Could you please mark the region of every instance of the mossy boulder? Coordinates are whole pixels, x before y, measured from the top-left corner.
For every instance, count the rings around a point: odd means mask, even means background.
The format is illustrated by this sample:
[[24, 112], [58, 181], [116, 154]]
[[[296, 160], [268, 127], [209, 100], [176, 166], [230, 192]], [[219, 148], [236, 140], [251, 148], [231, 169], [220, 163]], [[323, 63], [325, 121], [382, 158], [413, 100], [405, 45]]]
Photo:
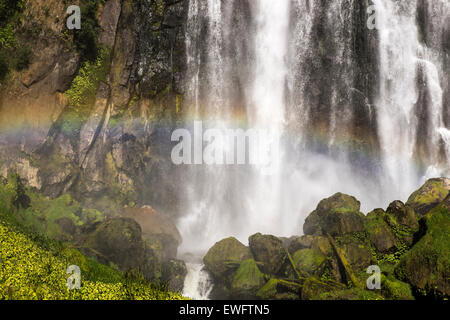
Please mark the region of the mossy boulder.
[[140, 208], [124, 208], [122, 211], [122, 216], [128, 218], [134, 219], [141, 227], [142, 231], [142, 235], [145, 241], [150, 244], [159, 243], [161, 247], [161, 257], [163, 262], [176, 258], [178, 246], [181, 244], [182, 240], [180, 233], [172, 220], [168, 217], [148, 206]]
[[184, 286], [184, 282], [187, 274], [187, 269], [186, 265], [184, 261], [175, 259], [171, 259], [163, 264], [162, 269], [162, 281], [167, 284], [169, 291], [176, 292], [181, 292]]
[[306, 218], [303, 227], [304, 235], [325, 234], [329, 234], [333, 236], [342, 235], [348, 233], [359, 232], [364, 230], [364, 216], [360, 211], [360, 201], [351, 196], [340, 193], [338, 193], [329, 198], [322, 200], [314, 211]]
[[306, 273], [312, 275], [321, 275], [326, 265], [327, 258], [321, 253], [315, 250], [311, 249], [301, 249], [296, 251], [292, 257], [294, 264], [297, 269], [302, 274]]
[[394, 233], [385, 220], [386, 213], [381, 209], [375, 209], [366, 216], [365, 223], [365, 229], [369, 239], [370, 243], [373, 245], [377, 252], [384, 253], [389, 253], [395, 251], [395, 248], [397, 240]]
[[403, 204], [403, 202], [397, 200], [391, 203], [385, 212], [389, 215], [400, 225], [408, 227], [412, 229], [418, 229], [418, 222], [414, 210], [411, 206]]
[[417, 290], [418, 294], [422, 295], [440, 297], [448, 297], [450, 294], [450, 248], [450, 212], [446, 204], [446, 201], [424, 216], [420, 222], [424, 229], [424, 234], [420, 240], [403, 256], [395, 270], [395, 274], [399, 279], [409, 283]]
[[301, 285], [295, 282], [279, 279], [271, 278], [257, 293], [257, 298], [264, 300], [299, 300], [301, 291]]
[[289, 260], [288, 254], [286, 249], [282, 246], [282, 241], [276, 237], [271, 235], [263, 235], [260, 233], [258, 233], [249, 237], [249, 244], [250, 250], [255, 260], [260, 263], [261, 271], [267, 274], [276, 275], [280, 273], [284, 266]]
[[411, 288], [409, 284], [398, 280], [392, 277], [387, 277], [382, 274], [381, 285], [381, 291], [383, 296], [389, 299], [396, 300], [414, 300], [414, 297]]
[[424, 215], [439, 204], [446, 198], [450, 191], [450, 178], [434, 178], [436, 179], [431, 179], [425, 182], [425, 184], [411, 195], [406, 203], [408, 205], [412, 207], [418, 215]]
[[216, 283], [231, 283], [233, 274], [243, 261], [253, 258], [249, 249], [249, 248], [233, 237], [225, 239], [218, 242], [211, 248], [209, 250], [203, 259], [206, 270], [210, 272]]
[[235, 274], [232, 282], [231, 289], [231, 294], [233, 298], [244, 299], [255, 299], [257, 291], [264, 285], [266, 281], [263, 273], [259, 269], [254, 259], [249, 259], [242, 262]]
[[124, 218], [113, 218], [97, 224], [93, 232], [88, 235], [84, 242], [84, 247], [83, 251], [96, 258], [101, 262], [105, 264], [112, 263], [116, 265], [122, 270], [126, 271], [132, 269], [141, 267], [144, 263], [145, 247], [140, 226], [137, 222], [132, 219]]

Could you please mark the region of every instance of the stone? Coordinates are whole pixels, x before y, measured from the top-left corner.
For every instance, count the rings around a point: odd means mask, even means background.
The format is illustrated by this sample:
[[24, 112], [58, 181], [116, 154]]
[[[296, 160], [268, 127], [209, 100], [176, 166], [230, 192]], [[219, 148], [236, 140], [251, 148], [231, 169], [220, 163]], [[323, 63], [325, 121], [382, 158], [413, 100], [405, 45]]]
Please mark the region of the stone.
[[341, 193], [337, 193], [331, 197], [321, 201], [317, 207], [305, 220], [303, 230], [305, 235], [324, 234], [328, 233], [332, 236], [334, 236], [363, 231], [364, 227], [363, 220], [364, 216], [360, 211], [360, 202], [353, 197]]
[[261, 263], [261, 271], [267, 274], [271, 274], [275, 275], [279, 273], [282, 269], [285, 264], [288, 260], [287, 250], [282, 246], [282, 241], [276, 237], [271, 235], [263, 235], [260, 233], [258, 233], [249, 237], [249, 246], [255, 260], [256, 261]]
[[411, 195], [406, 203], [408, 205], [412, 207], [417, 215], [421, 216], [425, 214], [435, 207], [446, 198], [450, 191], [450, 178], [434, 178], [436, 179], [431, 179], [425, 182], [425, 184]]
[[141, 208], [133, 208], [127, 207], [122, 210], [122, 216], [125, 217], [134, 219], [140, 226], [142, 230], [142, 235], [145, 240], [151, 247], [152, 243], [159, 242], [162, 250], [161, 257], [162, 261], [167, 261], [176, 257], [178, 248], [182, 241], [182, 238], [176, 226], [170, 218], [148, 206], [145, 206]]
[[240, 265], [244, 261], [252, 258], [249, 248], [244, 245], [235, 238], [231, 236], [230, 238], [224, 239], [218, 242], [211, 248], [209, 250], [203, 259], [206, 270], [210, 272], [215, 280], [221, 283], [230, 283], [233, 273]]
[[256, 299], [256, 294], [259, 289], [264, 285], [266, 281], [263, 273], [259, 269], [254, 259], [249, 259], [244, 261], [243, 261], [236, 272], [231, 285], [231, 291], [230, 293], [233, 299]]

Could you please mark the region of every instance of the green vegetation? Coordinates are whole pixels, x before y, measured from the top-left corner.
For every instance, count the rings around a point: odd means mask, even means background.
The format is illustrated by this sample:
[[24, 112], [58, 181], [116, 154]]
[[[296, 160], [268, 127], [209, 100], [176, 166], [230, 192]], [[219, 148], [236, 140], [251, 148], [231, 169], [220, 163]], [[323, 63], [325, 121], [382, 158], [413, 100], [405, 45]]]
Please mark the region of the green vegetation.
[[[67, 219], [78, 225], [101, 220], [104, 216], [98, 211], [84, 209], [68, 195], [64, 195], [54, 200], [45, 197], [28, 189], [23, 195], [22, 185], [17, 175], [11, 174], [6, 184], [0, 183], [0, 300], [5, 299], [83, 299], [183, 299], [180, 295], [171, 293], [161, 286], [146, 282], [140, 274], [133, 271], [124, 274], [111, 267], [103, 265], [91, 258], [86, 257], [71, 244], [54, 240], [64, 234], [58, 227], [58, 220]], [[66, 284], [68, 277], [66, 270], [71, 265], [76, 265], [80, 267], [81, 273], [81, 288], [77, 290], [69, 290]]]
[[395, 270], [395, 274], [399, 279], [412, 284], [418, 291], [422, 295], [429, 295], [442, 298], [442, 292], [448, 292], [448, 276], [450, 273], [450, 252], [449, 247], [450, 239], [450, 235], [448, 231], [450, 228], [450, 216], [449, 211], [443, 204], [429, 212], [423, 219], [426, 226], [426, 234], [408, 251], [401, 257], [400, 261]]
[[[117, 300], [140, 299], [150, 300], [157, 299], [182, 299], [181, 296], [164, 291], [146, 282], [142, 278], [129, 275], [123, 275], [108, 267], [101, 265], [90, 259], [86, 258], [73, 249], [64, 248], [56, 256], [39, 246], [28, 237], [20, 232], [14, 227], [0, 218], [0, 259], [4, 263], [0, 264], [0, 299], [10, 299], [19, 300], [23, 299], [38, 300], [46, 299], [59, 300], [65, 299], [76, 300]], [[68, 278], [67, 267], [74, 264], [81, 268], [82, 281], [80, 290], [69, 290], [66, 284]]]
[[86, 114], [86, 111], [89, 111], [95, 101], [95, 96], [100, 82], [105, 81], [109, 72], [110, 64], [110, 50], [106, 48], [101, 48], [98, 55], [94, 61], [88, 61], [84, 62], [80, 69], [78, 74], [73, 81], [70, 89], [65, 93], [69, 100], [70, 105], [75, 112]]
[[31, 52], [28, 47], [19, 44], [16, 38], [15, 29], [26, 3], [26, 0], [0, 0], [0, 83], [5, 80], [12, 69], [19, 70], [19, 71], [27, 68], [30, 62]]

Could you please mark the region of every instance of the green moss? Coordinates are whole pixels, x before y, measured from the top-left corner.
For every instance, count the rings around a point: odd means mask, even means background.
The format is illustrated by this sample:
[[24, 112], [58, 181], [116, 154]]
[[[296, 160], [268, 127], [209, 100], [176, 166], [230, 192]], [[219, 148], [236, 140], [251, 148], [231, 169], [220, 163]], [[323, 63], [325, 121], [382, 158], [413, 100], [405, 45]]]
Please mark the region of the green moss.
[[418, 190], [413, 193], [409, 198], [406, 204], [412, 204], [410, 203], [421, 204], [427, 204], [432, 203], [437, 201], [441, 201], [449, 194], [449, 190], [444, 187], [444, 183], [440, 180], [431, 179], [426, 182], [424, 186], [423, 186]]
[[302, 249], [295, 252], [293, 256], [293, 262], [297, 269], [305, 272], [309, 274], [316, 274], [324, 268], [325, 260], [326, 262], [326, 257], [312, 249]]
[[438, 206], [426, 215], [423, 219], [426, 226], [426, 233], [409, 251], [404, 254], [394, 272], [400, 280], [406, 281], [427, 295], [434, 295], [439, 297], [450, 294], [448, 286], [448, 274], [450, 274], [450, 211], [444, 206]]
[[414, 296], [413, 296], [411, 288], [409, 284], [402, 282], [394, 278], [393, 277], [389, 278], [383, 275], [382, 277], [381, 288], [382, 294], [387, 298], [394, 300], [414, 300]]
[[349, 289], [332, 291], [323, 293], [321, 293], [312, 300], [384, 300], [382, 296], [372, 291], [366, 289], [354, 288]]
[[276, 279], [272, 278], [257, 292], [257, 298], [265, 300], [299, 300], [299, 294], [301, 287], [298, 283], [292, 282], [280, 279]]
[[90, 113], [90, 111], [95, 102], [95, 97], [99, 84], [101, 81], [105, 82], [110, 69], [110, 49], [105, 48], [101, 48], [97, 57], [94, 61], [86, 61], [79, 70], [78, 74], [72, 82], [71, 88], [64, 93], [68, 98], [71, 109], [83, 119], [85, 119]]
[[263, 286], [265, 282], [265, 279], [263, 273], [259, 269], [254, 259], [249, 259], [242, 262], [235, 274], [233, 279], [231, 288], [234, 296], [239, 297], [245, 299], [255, 297], [257, 290]]
[[[30, 237], [24, 234], [5, 220], [0, 217], [0, 261], [0, 300], [66, 300], [91, 300], [150, 299], [183, 299], [180, 295], [171, 293], [160, 289], [151, 284], [146, 282], [140, 277], [130, 277], [86, 258], [74, 249], [64, 248], [61, 244], [55, 243], [51, 244], [47, 242], [47, 246], [59, 249], [56, 255], [41, 246], [37, 245]], [[77, 290], [69, 290], [66, 284], [68, 278], [67, 267], [74, 264], [81, 268], [81, 288]]]

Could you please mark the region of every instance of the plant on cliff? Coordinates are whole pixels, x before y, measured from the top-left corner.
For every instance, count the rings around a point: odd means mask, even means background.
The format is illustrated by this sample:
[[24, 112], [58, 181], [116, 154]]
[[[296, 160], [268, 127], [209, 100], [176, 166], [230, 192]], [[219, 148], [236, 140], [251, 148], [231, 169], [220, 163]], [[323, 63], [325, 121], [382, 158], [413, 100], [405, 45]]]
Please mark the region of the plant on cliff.
[[77, 75], [72, 82], [70, 89], [65, 92], [70, 105], [75, 112], [83, 113], [86, 114], [95, 102], [95, 96], [99, 83], [106, 80], [109, 71], [110, 51], [106, 48], [102, 48], [94, 61], [88, 61], [84, 62]]

